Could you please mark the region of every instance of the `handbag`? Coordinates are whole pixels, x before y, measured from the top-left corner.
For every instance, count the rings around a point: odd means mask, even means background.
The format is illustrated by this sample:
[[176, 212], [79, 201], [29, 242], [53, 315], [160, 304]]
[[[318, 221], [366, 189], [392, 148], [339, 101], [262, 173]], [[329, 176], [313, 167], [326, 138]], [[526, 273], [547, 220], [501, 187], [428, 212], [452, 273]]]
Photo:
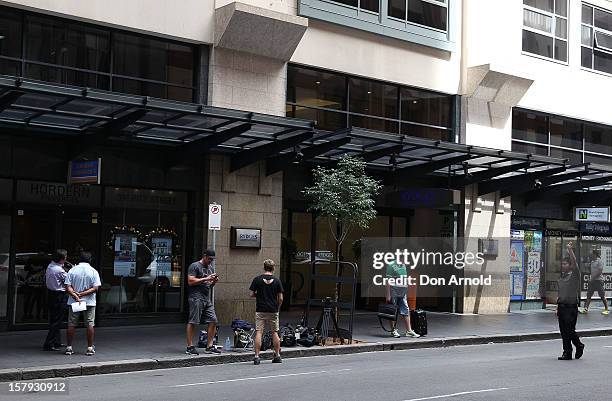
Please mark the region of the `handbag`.
[[391, 329], [386, 329], [384, 323], [383, 325], [383, 320], [389, 321], [393, 321], [393, 322], [397, 321], [399, 310], [399, 306], [395, 304], [385, 303], [380, 303], [378, 306], [378, 311], [377, 316], [382, 329], [387, 332], [392, 332], [394, 325], [391, 325]]

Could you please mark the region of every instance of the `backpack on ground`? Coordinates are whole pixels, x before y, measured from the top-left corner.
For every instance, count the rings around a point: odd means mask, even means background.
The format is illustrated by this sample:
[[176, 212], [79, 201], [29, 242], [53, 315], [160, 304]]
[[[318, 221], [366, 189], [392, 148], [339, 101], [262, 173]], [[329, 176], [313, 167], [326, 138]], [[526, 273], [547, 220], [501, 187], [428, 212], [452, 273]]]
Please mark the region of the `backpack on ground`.
[[282, 326], [279, 331], [279, 335], [281, 342], [281, 346], [286, 347], [292, 347], [296, 346], [296, 342], [295, 331], [292, 326], [287, 324], [287, 325]]
[[409, 311], [411, 315], [410, 317], [411, 319], [411, 326], [415, 333], [419, 334], [421, 336], [426, 336], [428, 331], [427, 322], [426, 311], [419, 309]]

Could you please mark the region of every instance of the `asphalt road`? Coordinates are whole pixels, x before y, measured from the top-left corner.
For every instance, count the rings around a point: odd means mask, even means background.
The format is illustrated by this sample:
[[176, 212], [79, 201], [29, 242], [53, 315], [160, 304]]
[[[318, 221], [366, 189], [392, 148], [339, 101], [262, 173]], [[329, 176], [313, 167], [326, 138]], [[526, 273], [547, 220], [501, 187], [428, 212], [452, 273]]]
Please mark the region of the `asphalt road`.
[[468, 400], [492, 401], [496, 400], [595, 401], [612, 399], [612, 383], [607, 376], [612, 356], [612, 337], [584, 338], [586, 345], [585, 355], [581, 360], [557, 361], [561, 345], [560, 340], [384, 352], [292, 359], [288, 359], [279, 365], [264, 361], [258, 366], [247, 363], [171, 369], [106, 375], [67, 378], [69, 394], [58, 395], [44, 394], [29, 394], [9, 395], [6, 382], [1, 385], [0, 399], [31, 400], [127, 400], [168, 401], [191, 400], [267, 401], [278, 400], [286, 401], [351, 400], [383, 401]]

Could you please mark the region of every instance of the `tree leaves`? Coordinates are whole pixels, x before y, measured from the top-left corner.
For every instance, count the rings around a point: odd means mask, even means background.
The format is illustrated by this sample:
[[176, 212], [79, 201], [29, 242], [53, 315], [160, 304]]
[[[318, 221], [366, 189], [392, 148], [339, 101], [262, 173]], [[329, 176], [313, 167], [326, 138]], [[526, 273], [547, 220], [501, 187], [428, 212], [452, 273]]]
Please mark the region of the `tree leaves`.
[[310, 202], [309, 211], [314, 211], [323, 216], [338, 220], [341, 228], [339, 236], [332, 228], [332, 233], [338, 243], [342, 242], [352, 227], [358, 227], [362, 229], [367, 229], [371, 221], [376, 218], [375, 197], [382, 187], [378, 181], [366, 175], [365, 168], [366, 163], [362, 159], [346, 156], [340, 159], [336, 168], [328, 168], [317, 166], [313, 171], [314, 184], [305, 188], [303, 193]]

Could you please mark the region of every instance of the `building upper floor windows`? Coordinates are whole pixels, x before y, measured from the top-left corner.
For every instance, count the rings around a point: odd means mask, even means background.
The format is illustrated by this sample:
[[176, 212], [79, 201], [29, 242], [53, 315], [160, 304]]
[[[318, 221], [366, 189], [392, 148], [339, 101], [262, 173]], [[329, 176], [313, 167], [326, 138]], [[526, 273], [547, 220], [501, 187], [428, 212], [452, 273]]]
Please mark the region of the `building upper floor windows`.
[[568, 4], [567, 0], [523, 0], [523, 15], [522, 48], [524, 52], [566, 63], [568, 60]]
[[287, 107], [287, 116], [316, 120], [318, 129], [334, 131], [352, 126], [419, 137], [448, 141], [454, 141], [452, 125], [453, 102], [454, 96], [378, 81], [294, 65], [289, 65], [288, 70]]
[[512, 150], [522, 152], [564, 158], [568, 159], [571, 164], [578, 164], [587, 162], [612, 165], [612, 127], [595, 124], [558, 116], [521, 109], [514, 109], [512, 117]]
[[52, 82], [183, 101], [193, 101], [195, 90], [194, 70], [196, 51], [192, 46], [176, 42], [74, 21], [0, 7], [0, 67], [0, 73]]
[[581, 42], [581, 63], [582, 67], [610, 74], [612, 74], [612, 12], [601, 9], [587, 4], [582, 4], [582, 11]]
[[456, 0], [299, 0], [299, 14], [303, 16], [349, 26], [355, 28], [448, 51], [454, 50], [454, 38], [456, 34]]

